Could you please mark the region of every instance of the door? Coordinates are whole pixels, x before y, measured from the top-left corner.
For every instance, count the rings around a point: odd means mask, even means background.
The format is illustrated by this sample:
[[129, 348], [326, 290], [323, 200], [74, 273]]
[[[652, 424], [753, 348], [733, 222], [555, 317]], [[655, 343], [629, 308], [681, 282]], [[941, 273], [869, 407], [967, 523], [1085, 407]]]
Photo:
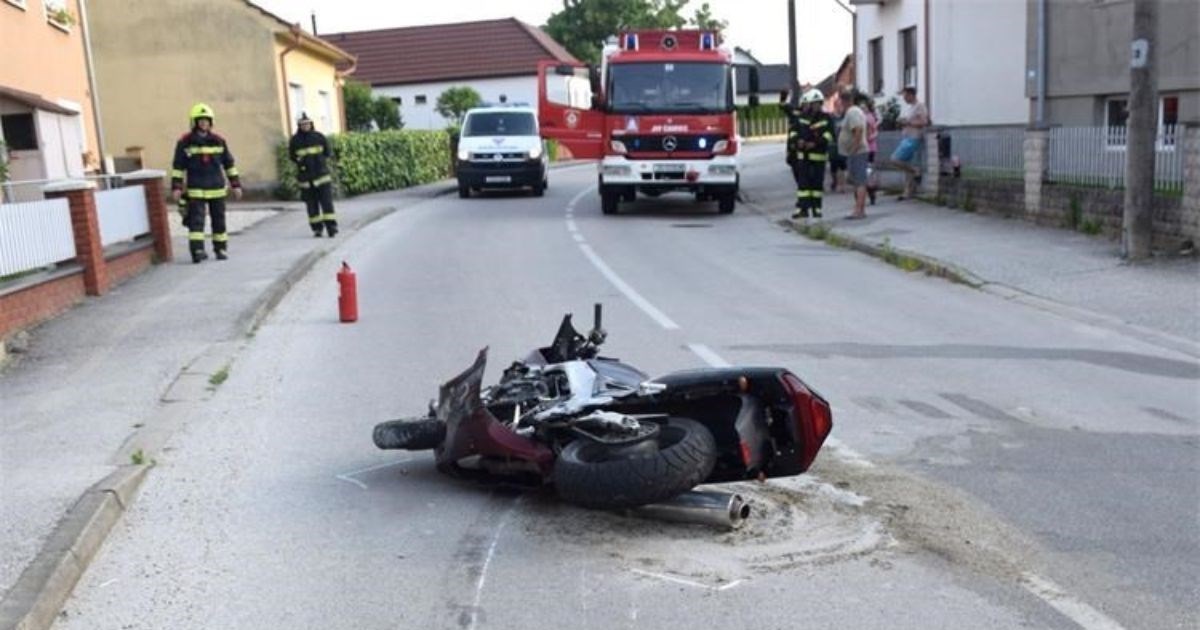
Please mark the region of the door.
[[539, 124], [542, 137], [556, 140], [568, 149], [575, 159], [597, 159], [603, 156], [604, 125], [605, 121], [604, 113], [593, 108], [593, 98], [589, 70], [586, 66], [544, 61], [538, 65], [538, 102]]
[[42, 200], [41, 183], [24, 185], [12, 183], [25, 181], [45, 179], [46, 173], [43, 162], [43, 154], [39, 146], [39, 139], [34, 112], [17, 112], [0, 116], [0, 126], [6, 146], [10, 183], [4, 184], [3, 200], [7, 202]]

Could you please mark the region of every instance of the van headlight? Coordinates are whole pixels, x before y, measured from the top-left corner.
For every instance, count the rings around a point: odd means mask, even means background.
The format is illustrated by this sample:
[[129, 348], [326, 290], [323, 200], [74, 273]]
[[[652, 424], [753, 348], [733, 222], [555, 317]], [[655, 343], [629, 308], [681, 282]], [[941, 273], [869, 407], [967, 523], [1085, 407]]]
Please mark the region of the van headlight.
[[539, 144], [529, 150], [528, 155], [529, 159], [538, 159], [542, 156], [543, 152], [543, 147]]
[[465, 161], [469, 159], [469, 151], [465, 148], [459, 148], [457, 153], [457, 157], [459, 161]]

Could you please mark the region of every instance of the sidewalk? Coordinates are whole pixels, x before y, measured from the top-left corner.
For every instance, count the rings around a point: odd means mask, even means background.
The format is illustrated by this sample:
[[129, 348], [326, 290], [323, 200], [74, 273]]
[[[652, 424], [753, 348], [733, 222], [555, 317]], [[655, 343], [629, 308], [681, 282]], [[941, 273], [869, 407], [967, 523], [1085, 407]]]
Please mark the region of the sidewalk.
[[1200, 259], [1195, 256], [1162, 258], [1139, 264], [1128, 264], [1119, 257], [1119, 244], [1108, 238], [1031, 224], [1021, 220], [965, 212], [910, 200], [898, 202], [894, 196], [879, 193], [876, 206], [867, 206], [867, 219], [845, 220], [854, 205], [852, 195], [826, 193], [821, 228], [790, 220], [796, 189], [783, 162], [776, 166], [768, 164], [747, 172], [742, 185], [746, 203], [762, 213], [819, 237], [827, 230], [838, 244], [959, 281], [996, 295], [1080, 321], [1109, 329], [1200, 358]]
[[[335, 239], [313, 239], [301, 203], [230, 203], [230, 260], [191, 265], [184, 237], [174, 237], [174, 262], [154, 267], [99, 298], [93, 298], [31, 331], [29, 345], [0, 371], [0, 570], [0, 630], [28, 622], [30, 627], [47, 627], [88, 561], [137, 488], [148, 464], [173, 430], [211, 394], [210, 380], [231, 362], [261, 320], [286, 292], [316, 261], [362, 227], [392, 211], [454, 190], [452, 183], [445, 182], [337, 202], [341, 234]], [[178, 216], [169, 210], [172, 223], [179, 224]]]

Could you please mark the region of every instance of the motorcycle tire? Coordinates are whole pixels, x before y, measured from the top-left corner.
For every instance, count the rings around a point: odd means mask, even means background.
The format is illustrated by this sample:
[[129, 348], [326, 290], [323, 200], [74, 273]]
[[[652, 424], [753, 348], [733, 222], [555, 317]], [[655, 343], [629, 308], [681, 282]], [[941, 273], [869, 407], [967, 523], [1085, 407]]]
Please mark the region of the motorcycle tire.
[[373, 432], [374, 443], [379, 449], [390, 450], [394, 449], [416, 451], [434, 449], [444, 441], [446, 432], [445, 424], [439, 420], [427, 418], [419, 419], [402, 419], [383, 422], [376, 425]]
[[566, 445], [559, 455], [552, 476], [557, 493], [562, 500], [587, 508], [602, 509], [624, 509], [667, 500], [685, 492], [704, 481], [712, 471], [716, 460], [716, 443], [710, 431], [700, 423], [687, 418], [671, 417], [655, 437], [633, 447], [608, 445], [584, 439], [577, 439]]

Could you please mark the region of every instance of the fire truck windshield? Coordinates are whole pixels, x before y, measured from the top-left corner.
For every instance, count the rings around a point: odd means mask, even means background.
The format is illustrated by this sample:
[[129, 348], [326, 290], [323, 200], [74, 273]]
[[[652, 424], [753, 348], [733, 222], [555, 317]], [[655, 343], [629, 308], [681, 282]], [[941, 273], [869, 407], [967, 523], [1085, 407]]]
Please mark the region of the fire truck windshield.
[[729, 91], [728, 68], [725, 64], [705, 62], [630, 62], [610, 65], [609, 90], [609, 110], [615, 113], [723, 113], [733, 110]]

